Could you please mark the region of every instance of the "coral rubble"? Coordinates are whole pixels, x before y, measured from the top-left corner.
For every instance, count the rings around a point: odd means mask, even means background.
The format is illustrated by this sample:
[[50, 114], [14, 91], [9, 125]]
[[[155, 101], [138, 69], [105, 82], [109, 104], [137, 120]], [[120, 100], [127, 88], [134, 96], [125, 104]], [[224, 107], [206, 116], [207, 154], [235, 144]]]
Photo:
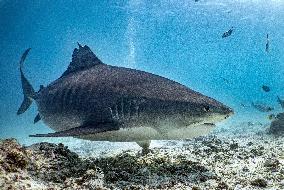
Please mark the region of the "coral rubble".
[[177, 143], [170, 141], [163, 147], [157, 148], [153, 148], [149, 154], [143, 156], [139, 151], [133, 150], [125, 151], [111, 156], [91, 157], [81, 156], [71, 151], [62, 144], [40, 143], [27, 147], [21, 147], [14, 138], [0, 141], [0, 189], [120, 189], [192, 189], [196, 190], [203, 189], [284, 189], [284, 166], [283, 137], [277, 137], [267, 134], [258, 135], [234, 138], [229, 136], [214, 136], [202, 137]]

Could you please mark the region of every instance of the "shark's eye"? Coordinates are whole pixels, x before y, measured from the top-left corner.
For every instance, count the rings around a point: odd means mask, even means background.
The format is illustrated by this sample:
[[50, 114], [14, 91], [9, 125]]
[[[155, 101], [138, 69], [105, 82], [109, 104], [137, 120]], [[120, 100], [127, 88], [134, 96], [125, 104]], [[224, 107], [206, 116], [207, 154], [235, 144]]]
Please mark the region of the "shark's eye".
[[206, 107], [205, 105], [203, 109], [205, 110], [203, 111], [209, 112], [210, 111], [210, 107], [206, 105]]

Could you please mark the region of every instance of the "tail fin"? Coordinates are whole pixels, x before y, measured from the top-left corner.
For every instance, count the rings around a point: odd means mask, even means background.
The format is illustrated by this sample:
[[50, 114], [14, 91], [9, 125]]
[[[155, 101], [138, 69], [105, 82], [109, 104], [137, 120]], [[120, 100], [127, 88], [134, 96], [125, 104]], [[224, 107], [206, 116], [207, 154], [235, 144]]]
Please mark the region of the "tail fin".
[[23, 54], [20, 61], [20, 68], [21, 80], [24, 97], [24, 99], [20, 107], [17, 112], [17, 115], [24, 113], [30, 106], [32, 103], [32, 98], [34, 97], [35, 93], [35, 92], [33, 88], [29, 82], [26, 78], [23, 73], [23, 64], [31, 48], [28, 48]]

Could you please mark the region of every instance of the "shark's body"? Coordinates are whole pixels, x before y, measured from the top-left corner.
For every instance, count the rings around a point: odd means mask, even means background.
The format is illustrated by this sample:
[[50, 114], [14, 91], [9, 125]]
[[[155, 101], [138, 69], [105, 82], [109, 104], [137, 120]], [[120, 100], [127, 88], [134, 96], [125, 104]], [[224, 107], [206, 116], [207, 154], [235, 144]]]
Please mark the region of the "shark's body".
[[[73, 58], [66, 72], [58, 79], [38, 92], [33, 91], [24, 97], [32, 98], [37, 104], [40, 117], [48, 126], [57, 132], [49, 134], [35, 135], [33, 136], [48, 136], [52, 137], [65, 136], [71, 136], [91, 140], [124, 141], [141, 141], [191, 138], [197, 136], [208, 133], [212, 128], [211, 124], [224, 119], [232, 114], [232, 110], [219, 102], [192, 90], [183, 85], [168, 79], [149, 73], [137, 70], [107, 65], [101, 62], [91, 51], [87, 46], [83, 47], [79, 45], [79, 49], [74, 49]], [[23, 113], [29, 106], [22, 105], [17, 113]], [[25, 93], [25, 86], [32, 87], [23, 83], [23, 88]], [[21, 58], [23, 63], [26, 55]], [[21, 68], [22, 78], [24, 76]]]

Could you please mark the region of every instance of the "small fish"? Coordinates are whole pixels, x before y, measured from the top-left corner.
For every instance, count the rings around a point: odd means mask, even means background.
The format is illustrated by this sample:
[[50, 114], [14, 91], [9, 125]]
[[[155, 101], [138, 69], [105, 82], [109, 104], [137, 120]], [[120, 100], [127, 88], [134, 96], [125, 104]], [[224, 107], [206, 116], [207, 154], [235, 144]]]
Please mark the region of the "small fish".
[[278, 96], [277, 95], [277, 100], [280, 105], [281, 105], [282, 109], [284, 109], [284, 100], [282, 99]]
[[270, 114], [269, 116], [268, 114], [268, 119], [270, 120], [274, 120], [278, 117], [274, 114]]
[[230, 13], [232, 12], [232, 10], [228, 10], [225, 12]]
[[265, 92], [269, 92], [270, 91], [270, 87], [265, 85], [262, 85], [262, 90]]
[[239, 104], [244, 108], [246, 107], [243, 103]]
[[268, 54], [269, 50], [269, 35], [267, 34], [266, 48], [265, 50]]
[[248, 126], [252, 126], [256, 124], [250, 121], [248, 121], [247, 124]]
[[231, 84], [229, 80], [223, 77], [220, 77], [222, 80], [228, 84]]
[[265, 104], [266, 103], [258, 102], [252, 102], [251, 105], [259, 111], [264, 112], [269, 112], [273, 110], [274, 110], [274, 108], [270, 106]]
[[232, 28], [227, 31], [223, 33], [222, 38], [224, 38], [228, 37], [232, 34], [233, 30], [233, 27], [230, 27]]

